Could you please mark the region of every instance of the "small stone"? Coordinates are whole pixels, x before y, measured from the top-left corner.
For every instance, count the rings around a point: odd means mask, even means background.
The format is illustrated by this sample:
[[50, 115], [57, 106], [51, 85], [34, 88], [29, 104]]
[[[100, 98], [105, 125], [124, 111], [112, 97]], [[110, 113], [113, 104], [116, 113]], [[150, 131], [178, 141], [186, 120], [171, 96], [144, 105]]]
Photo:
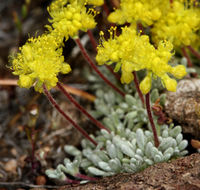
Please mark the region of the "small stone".
[[198, 140], [196, 140], [192, 139], [191, 142], [192, 147], [198, 149], [200, 149], [200, 141]]
[[46, 183], [46, 177], [44, 176], [37, 176], [36, 179], [36, 184], [39, 185], [45, 185]]
[[16, 149], [14, 147], [13, 149], [12, 147], [11, 152], [13, 156], [17, 156], [17, 154], [18, 154]]
[[4, 168], [7, 172], [16, 173], [17, 165], [17, 161], [14, 159], [13, 159], [9, 160], [9, 161], [5, 163], [5, 167]]

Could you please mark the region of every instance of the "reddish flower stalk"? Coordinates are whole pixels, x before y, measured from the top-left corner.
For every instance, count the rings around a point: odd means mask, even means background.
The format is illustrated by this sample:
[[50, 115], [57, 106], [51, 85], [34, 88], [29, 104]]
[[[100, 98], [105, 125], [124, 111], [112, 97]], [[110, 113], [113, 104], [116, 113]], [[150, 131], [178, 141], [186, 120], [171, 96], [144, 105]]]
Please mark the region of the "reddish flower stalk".
[[62, 114], [64, 118], [72, 124], [81, 134], [93, 144], [96, 146], [97, 146], [97, 142], [89, 136], [85, 130], [83, 129], [70, 118], [60, 107], [56, 102], [50, 93], [47, 89], [45, 85], [43, 83], [43, 87], [44, 93], [47, 97], [48, 99], [51, 103], [57, 110], [60, 114]]
[[173, 8], [173, 0], [169, 0], [170, 2], [170, 8]]
[[134, 77], [134, 81], [137, 92], [140, 98], [143, 105], [145, 105], [144, 100], [143, 94], [142, 93], [139, 87], [139, 82], [138, 81], [136, 72], [134, 71], [133, 73]]
[[199, 60], [200, 58], [200, 53], [196, 51], [193, 47], [189, 46], [187, 46], [187, 47], [193, 55], [197, 57]]
[[79, 173], [74, 176], [76, 177], [84, 180], [95, 181], [99, 179], [94, 177], [84, 175], [84, 174]]
[[31, 142], [32, 148], [31, 161], [32, 169], [33, 173], [35, 169], [36, 168], [35, 163], [36, 160], [35, 155], [35, 142], [36, 144], [35, 140], [36, 142], [35, 135], [35, 130], [33, 129], [31, 129]]
[[159, 142], [157, 133], [155, 125], [153, 119], [151, 111], [150, 102], [150, 93], [147, 93], [145, 96], [146, 102], [145, 100], [146, 104], [146, 107], [148, 116], [151, 126], [154, 137], [154, 141], [155, 147], [158, 147], [159, 146]]
[[137, 25], [139, 30], [141, 31], [139, 31], [142, 35], [146, 34], [144, 32], [144, 28], [142, 24], [143, 23], [138, 23]]
[[193, 67], [193, 65], [189, 56], [185, 48], [184, 47], [180, 48], [182, 49], [182, 52], [185, 58], [187, 59], [188, 67]]
[[65, 181], [66, 181], [67, 184], [80, 184], [80, 181], [76, 180], [70, 179], [66, 177]]
[[79, 38], [75, 40], [81, 51], [84, 57], [95, 71], [103, 80], [117, 92], [124, 97], [125, 95], [126, 94], [122, 91], [107, 79], [99, 70], [93, 62], [87, 53], [85, 49], [81, 43], [80, 39]]
[[[87, 32], [90, 39], [92, 45], [95, 51], [97, 52], [97, 44], [93, 34], [92, 34], [91, 30], [88, 30]], [[110, 65], [105, 65], [108, 70], [114, 75], [117, 80], [120, 80], [120, 76], [116, 73], [113, 71], [112, 67], [108, 66]]]
[[96, 53], [97, 51], [97, 44], [96, 39], [95, 39], [93, 34], [91, 30], [88, 30], [87, 33], [89, 37], [94, 50], [95, 50]]
[[109, 9], [105, 0], [105, 3], [103, 5], [103, 9], [105, 12], [107, 17], [110, 13]]
[[110, 131], [103, 125], [93, 117], [79, 104], [65, 89], [61, 84], [59, 81], [57, 84], [57, 86], [64, 94], [77, 108], [91, 120], [95, 125], [101, 129], [104, 129], [110, 133]]

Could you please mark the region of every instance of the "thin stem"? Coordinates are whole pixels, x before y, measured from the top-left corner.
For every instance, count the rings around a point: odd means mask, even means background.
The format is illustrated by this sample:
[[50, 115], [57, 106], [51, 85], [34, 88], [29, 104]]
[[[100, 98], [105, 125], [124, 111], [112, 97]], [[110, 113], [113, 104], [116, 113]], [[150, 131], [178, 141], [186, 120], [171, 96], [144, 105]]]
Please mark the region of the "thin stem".
[[87, 32], [89, 37], [94, 50], [97, 52], [97, 44], [96, 39], [95, 39], [93, 34], [91, 30], [88, 30]]
[[70, 184], [80, 184], [80, 181], [76, 180], [70, 179], [66, 177], [65, 181]]
[[31, 129], [31, 138], [32, 152], [31, 160], [32, 164], [31, 162], [32, 168], [33, 173], [35, 169], [35, 130], [33, 129]]
[[143, 105], [145, 105], [144, 100], [143, 94], [142, 93], [139, 87], [139, 82], [138, 81], [136, 72], [134, 71], [133, 73], [134, 77], [134, 81], [137, 92], [140, 98]]
[[182, 52], [185, 58], [187, 59], [188, 67], [193, 67], [193, 65], [189, 56], [185, 48], [184, 47], [180, 48], [182, 49]]
[[[93, 34], [92, 34], [91, 30], [88, 30], [87, 32], [90, 39], [91, 43], [93, 47], [93, 50], [94, 48], [97, 53], [97, 44]], [[108, 70], [114, 75], [117, 80], [120, 80], [120, 76], [116, 73], [114, 72], [111, 66], [107, 65], [105, 65]]]
[[143, 23], [139, 23], [137, 24], [139, 31], [140, 29], [140, 32], [143, 36], [145, 33], [144, 32], [144, 28], [142, 24]]
[[92, 143], [96, 146], [97, 146], [97, 142], [90, 137], [84, 129], [83, 129], [70, 118], [60, 107], [56, 102], [50, 93], [47, 89], [45, 85], [43, 83], [43, 89], [45, 94], [51, 103], [57, 110], [60, 114], [62, 114], [64, 118], [72, 124], [80, 133]]
[[75, 177], [85, 180], [94, 181], [98, 180], [98, 178], [87, 176], [83, 174], [79, 173], [75, 175]]
[[105, 3], [103, 5], [103, 9], [105, 12], [107, 17], [110, 13], [109, 9], [105, 0]]
[[148, 93], [145, 95], [146, 101], [146, 107], [148, 116], [151, 126], [154, 137], [154, 141], [155, 147], [158, 147], [159, 146], [159, 142], [157, 133], [155, 125], [153, 119], [151, 111], [150, 102], [150, 93]]
[[95, 125], [101, 129], [105, 129], [106, 131], [111, 132], [105, 127], [98, 121], [87, 112], [74, 98], [69, 94], [67, 90], [65, 90], [65, 89], [61, 84], [59, 81], [57, 84], [57, 86], [64, 94], [77, 108], [91, 120]]
[[200, 53], [196, 51], [193, 47], [189, 46], [187, 46], [187, 47], [193, 55], [197, 57], [199, 60], [200, 58]]
[[117, 92], [121, 95], [124, 96], [125, 96], [125, 93], [123, 92], [117, 87], [108, 80], [99, 70], [93, 62], [87, 53], [85, 49], [81, 43], [80, 39], [79, 38], [75, 40], [81, 51], [84, 57], [95, 71], [103, 80]]

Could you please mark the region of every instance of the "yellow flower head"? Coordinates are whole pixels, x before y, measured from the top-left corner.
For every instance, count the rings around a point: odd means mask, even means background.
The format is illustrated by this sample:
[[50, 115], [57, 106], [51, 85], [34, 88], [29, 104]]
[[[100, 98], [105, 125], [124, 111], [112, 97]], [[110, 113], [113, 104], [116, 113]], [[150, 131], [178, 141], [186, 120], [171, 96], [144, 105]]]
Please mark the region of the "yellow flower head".
[[158, 43], [161, 40], [171, 40], [171, 41], [175, 47], [179, 47], [191, 45], [195, 44], [198, 39], [199, 41], [199, 37], [196, 33], [200, 28], [200, 9], [192, 6], [193, 4], [194, 3], [190, 4], [189, 8], [187, 8], [187, 3], [182, 3], [178, 1], [174, 1], [171, 8], [170, 9], [169, 8], [167, 13], [162, 16], [154, 26], [152, 30], [153, 38], [154, 42]]
[[30, 38], [26, 44], [20, 48], [20, 52], [12, 60], [12, 69], [14, 75], [19, 75], [18, 83], [20, 87], [29, 88], [34, 85], [36, 91], [42, 92], [42, 85], [45, 84], [48, 89], [49, 89], [57, 85], [58, 80], [57, 76], [59, 72], [65, 74], [70, 72], [71, 70], [70, 66], [64, 62], [64, 58], [62, 55], [62, 49], [60, 46], [59, 40], [57, 40], [50, 34], [45, 34], [40, 37], [36, 38]]
[[[186, 73], [185, 67], [181, 65], [175, 67], [171, 67], [168, 63], [172, 55], [171, 50], [172, 52], [173, 47], [171, 43], [166, 41], [159, 43], [157, 49], [149, 42], [149, 37], [146, 35], [141, 35], [137, 33], [133, 26], [122, 28], [122, 33], [120, 36], [112, 35], [112, 37], [106, 41], [101, 37], [102, 42], [98, 47], [98, 53], [96, 59], [99, 65], [106, 64], [117, 63], [114, 71], [118, 71], [121, 67], [121, 74], [122, 72], [121, 81], [123, 83], [129, 83], [133, 80], [133, 76], [132, 72], [141, 70], [145, 68], [148, 74], [142, 82], [141, 81], [140, 87], [143, 93], [145, 94], [149, 92], [151, 88], [152, 77], [159, 77], [162, 81], [167, 90], [172, 91], [176, 91], [176, 81], [168, 76], [168, 73], [170, 73], [177, 78], [182, 78]], [[114, 30], [110, 33], [113, 34]]]
[[156, 0], [121, 0], [119, 9], [117, 9], [112, 13], [109, 15], [108, 20], [111, 22], [119, 24], [123, 24], [127, 22], [130, 23], [134, 23], [132, 22], [138, 21], [142, 22], [142, 23], [147, 25], [151, 25], [157, 20], [161, 17], [163, 9], [169, 6], [169, 0], [162, 0], [164, 1]]
[[94, 15], [97, 14], [93, 9], [86, 10], [85, 4], [81, 1], [76, 0], [70, 1], [69, 0], [69, 4], [67, 0], [62, 1], [60, 0], [55, 0], [48, 8], [49, 15], [53, 18], [49, 21], [52, 23], [52, 27], [51, 32], [56, 36], [58, 36], [68, 38], [68, 36], [75, 37], [78, 35], [78, 31], [81, 30], [86, 31], [95, 27], [96, 23], [94, 19]]
[[104, 4], [104, 0], [81, 0], [85, 2], [84, 3], [89, 5], [100, 6]]

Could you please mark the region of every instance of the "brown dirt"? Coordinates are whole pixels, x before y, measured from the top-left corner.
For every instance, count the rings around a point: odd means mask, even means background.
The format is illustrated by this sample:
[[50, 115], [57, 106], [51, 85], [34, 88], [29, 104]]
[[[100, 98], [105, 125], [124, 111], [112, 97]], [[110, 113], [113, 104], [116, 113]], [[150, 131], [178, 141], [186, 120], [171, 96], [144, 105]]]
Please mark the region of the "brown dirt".
[[63, 189], [72, 190], [200, 190], [200, 154], [196, 153], [186, 157], [178, 159], [168, 163], [160, 163], [150, 167], [146, 169], [142, 172], [134, 174], [129, 174], [125, 173], [116, 175], [111, 177], [106, 177], [101, 179], [97, 181], [82, 185], [74, 186], [73, 187], [70, 185], [62, 187], [58, 190], [65, 190]]

